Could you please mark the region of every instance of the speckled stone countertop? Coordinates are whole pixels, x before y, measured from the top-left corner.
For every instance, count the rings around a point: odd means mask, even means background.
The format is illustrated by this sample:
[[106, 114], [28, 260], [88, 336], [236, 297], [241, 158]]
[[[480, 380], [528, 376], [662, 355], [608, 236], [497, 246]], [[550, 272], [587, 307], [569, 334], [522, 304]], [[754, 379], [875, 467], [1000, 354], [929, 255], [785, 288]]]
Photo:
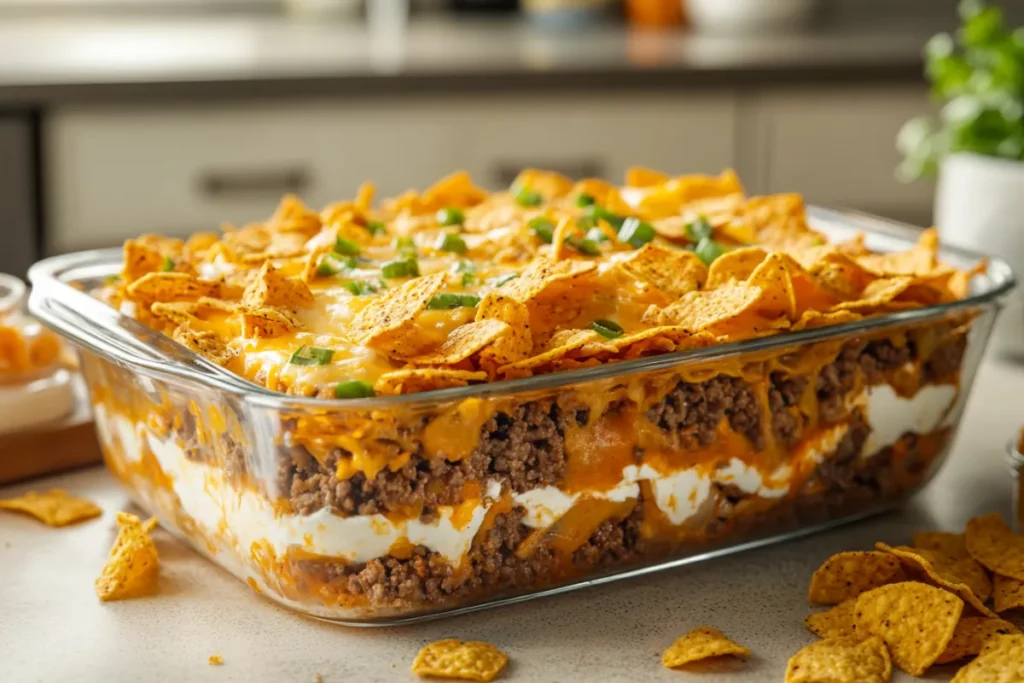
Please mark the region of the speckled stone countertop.
[[846, 81], [921, 80], [921, 50], [936, 22], [867, 25], [788, 35], [704, 36], [682, 32], [632, 31], [613, 23], [573, 32], [546, 31], [522, 20], [424, 18], [413, 21], [402, 36], [372, 32], [361, 22], [303, 21], [279, 15], [107, 15], [71, 14], [58, 17], [0, 15], [0, 105], [44, 105], [70, 101], [90, 101], [373, 94], [453, 90], [631, 87], [733, 86], [742, 84], [803, 83], [831, 84]]
[[[100, 468], [0, 490], [2, 497], [30, 488], [63, 487], [97, 500], [106, 512], [101, 519], [65, 529], [50, 529], [17, 515], [0, 515], [0, 680], [15, 682], [191, 682], [312, 683], [318, 673], [326, 683], [416, 680], [408, 669], [420, 646], [445, 636], [490, 641], [509, 653], [512, 662], [502, 680], [526, 682], [621, 681], [708, 682], [781, 681], [788, 657], [814, 638], [803, 626], [809, 577], [823, 559], [842, 549], [870, 548], [875, 541], [906, 543], [914, 530], [927, 528], [960, 529], [969, 517], [988, 511], [1011, 512], [1011, 483], [1002, 448], [1024, 419], [1017, 399], [1024, 386], [1024, 367], [991, 363], [983, 365], [952, 458], [935, 481], [901, 511], [811, 537], [630, 581], [472, 615], [394, 629], [352, 629], [314, 621], [279, 608], [163, 532], [156, 532], [162, 565], [159, 594], [148, 598], [108, 604], [99, 604], [92, 588], [113, 536], [113, 513], [128, 504], [124, 494]], [[659, 654], [677, 636], [698, 625], [713, 625], [753, 649], [749, 662], [726, 662], [698, 673], [665, 670]], [[934, 666], [927, 680], [949, 680], [954, 668]], [[208, 656], [222, 655], [224, 666], [209, 666]]]

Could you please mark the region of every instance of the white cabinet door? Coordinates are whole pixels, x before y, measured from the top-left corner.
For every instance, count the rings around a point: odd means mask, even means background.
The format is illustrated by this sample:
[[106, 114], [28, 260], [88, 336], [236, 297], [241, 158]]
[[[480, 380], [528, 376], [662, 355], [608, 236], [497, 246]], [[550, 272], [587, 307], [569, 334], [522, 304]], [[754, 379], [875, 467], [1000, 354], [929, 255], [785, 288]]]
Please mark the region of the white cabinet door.
[[854, 208], [912, 220], [927, 219], [931, 212], [933, 187], [931, 182], [901, 183], [893, 174], [901, 158], [895, 148], [896, 135], [905, 120], [930, 111], [928, 96], [923, 86], [837, 88], [824, 91], [792, 91], [766, 92], [748, 100], [751, 110], [744, 109], [743, 119], [754, 124], [743, 128], [753, 139], [742, 139], [744, 163], [740, 166], [755, 192], [800, 192], [812, 203]]
[[412, 187], [423, 187], [459, 166], [459, 130], [450, 105], [438, 106], [428, 102], [413, 107], [315, 102], [283, 103], [249, 102], [241, 105], [57, 110], [46, 122], [46, 176], [48, 204], [47, 251], [54, 252], [117, 244], [127, 237], [150, 231], [181, 235], [216, 228], [223, 220], [239, 223], [268, 217], [284, 192], [296, 192], [314, 207], [353, 195], [360, 181], [374, 180], [381, 195], [395, 194]]

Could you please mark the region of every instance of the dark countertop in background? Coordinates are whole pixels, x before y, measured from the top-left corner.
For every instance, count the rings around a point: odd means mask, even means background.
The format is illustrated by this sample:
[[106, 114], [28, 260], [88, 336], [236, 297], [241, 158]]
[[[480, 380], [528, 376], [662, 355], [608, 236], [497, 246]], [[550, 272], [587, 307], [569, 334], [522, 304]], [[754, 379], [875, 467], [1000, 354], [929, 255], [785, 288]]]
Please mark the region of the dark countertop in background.
[[922, 82], [921, 48], [938, 26], [931, 20], [913, 24], [832, 28], [804, 34], [715, 37], [682, 32], [632, 31], [613, 23], [575, 32], [547, 31], [520, 20], [429, 18], [414, 20], [402, 38], [372, 35], [363, 22], [299, 21], [278, 14], [200, 16], [66, 16], [62, 18], [0, 16], [0, 107], [42, 107], [57, 103], [238, 98], [399, 94], [428, 91], [530, 90], [615, 87], [725, 87], [756, 84], [804, 84], [821, 86], [854, 81]]

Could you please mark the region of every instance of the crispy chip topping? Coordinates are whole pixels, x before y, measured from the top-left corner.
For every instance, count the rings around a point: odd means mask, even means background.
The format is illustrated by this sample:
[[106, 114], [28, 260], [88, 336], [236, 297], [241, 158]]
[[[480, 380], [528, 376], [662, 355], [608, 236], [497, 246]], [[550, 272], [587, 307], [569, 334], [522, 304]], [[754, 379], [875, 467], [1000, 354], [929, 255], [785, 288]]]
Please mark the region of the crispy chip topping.
[[507, 664], [508, 656], [490, 644], [482, 642], [465, 642], [454, 639], [447, 639], [432, 643], [421, 649], [412, 666], [412, 672], [422, 677], [429, 677], [478, 681], [490, 681], [495, 679]]
[[1024, 581], [1024, 535], [1014, 534], [997, 512], [968, 521], [966, 532], [966, 547], [971, 556], [995, 574]]
[[887, 683], [891, 677], [892, 668], [888, 649], [880, 638], [870, 637], [862, 641], [846, 639], [827, 639], [806, 646], [789, 660], [785, 677], [786, 683], [820, 683], [824, 681], [831, 683]]
[[110, 553], [108, 560], [95, 584], [97, 596], [103, 601], [109, 601], [137, 597], [149, 590], [156, 581], [158, 570], [158, 556], [156, 548], [148, 533], [157, 525], [155, 518], [142, 523], [137, 516], [120, 511], [117, 516], [118, 534]]
[[813, 575], [809, 589], [808, 598], [811, 603], [828, 605], [841, 603], [866, 591], [887, 584], [901, 581], [906, 578], [899, 559], [882, 552], [864, 551], [862, 552], [842, 552], [828, 559]]
[[664, 651], [662, 658], [662, 662], [665, 667], [674, 668], [689, 663], [710, 658], [730, 655], [746, 657], [750, 655], [749, 649], [730, 640], [720, 631], [712, 627], [699, 627], [678, 638], [671, 646]]
[[41, 493], [32, 491], [16, 498], [0, 500], [0, 509], [24, 513], [34, 517], [48, 526], [59, 527], [79, 523], [96, 517], [102, 514], [102, 510], [90, 501], [73, 496], [62, 490], [56, 489]]

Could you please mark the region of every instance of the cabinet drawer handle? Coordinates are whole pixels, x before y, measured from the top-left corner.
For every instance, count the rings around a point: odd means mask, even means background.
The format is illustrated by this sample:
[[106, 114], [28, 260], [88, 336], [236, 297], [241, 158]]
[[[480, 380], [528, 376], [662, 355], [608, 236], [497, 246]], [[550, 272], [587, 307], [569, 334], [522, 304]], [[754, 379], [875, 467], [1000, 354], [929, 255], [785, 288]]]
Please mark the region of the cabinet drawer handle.
[[523, 169], [532, 168], [554, 171], [576, 180], [587, 178], [602, 178], [605, 174], [605, 166], [603, 162], [597, 159], [583, 159], [575, 161], [568, 161], [560, 163], [549, 161], [538, 161], [529, 163], [501, 162], [495, 163], [491, 175], [497, 187], [509, 187]]
[[201, 173], [198, 182], [200, 192], [207, 197], [215, 199], [276, 196], [288, 193], [300, 194], [309, 188], [311, 181], [310, 173], [304, 168], [287, 168], [283, 169], [263, 169], [236, 171], [205, 171]]

